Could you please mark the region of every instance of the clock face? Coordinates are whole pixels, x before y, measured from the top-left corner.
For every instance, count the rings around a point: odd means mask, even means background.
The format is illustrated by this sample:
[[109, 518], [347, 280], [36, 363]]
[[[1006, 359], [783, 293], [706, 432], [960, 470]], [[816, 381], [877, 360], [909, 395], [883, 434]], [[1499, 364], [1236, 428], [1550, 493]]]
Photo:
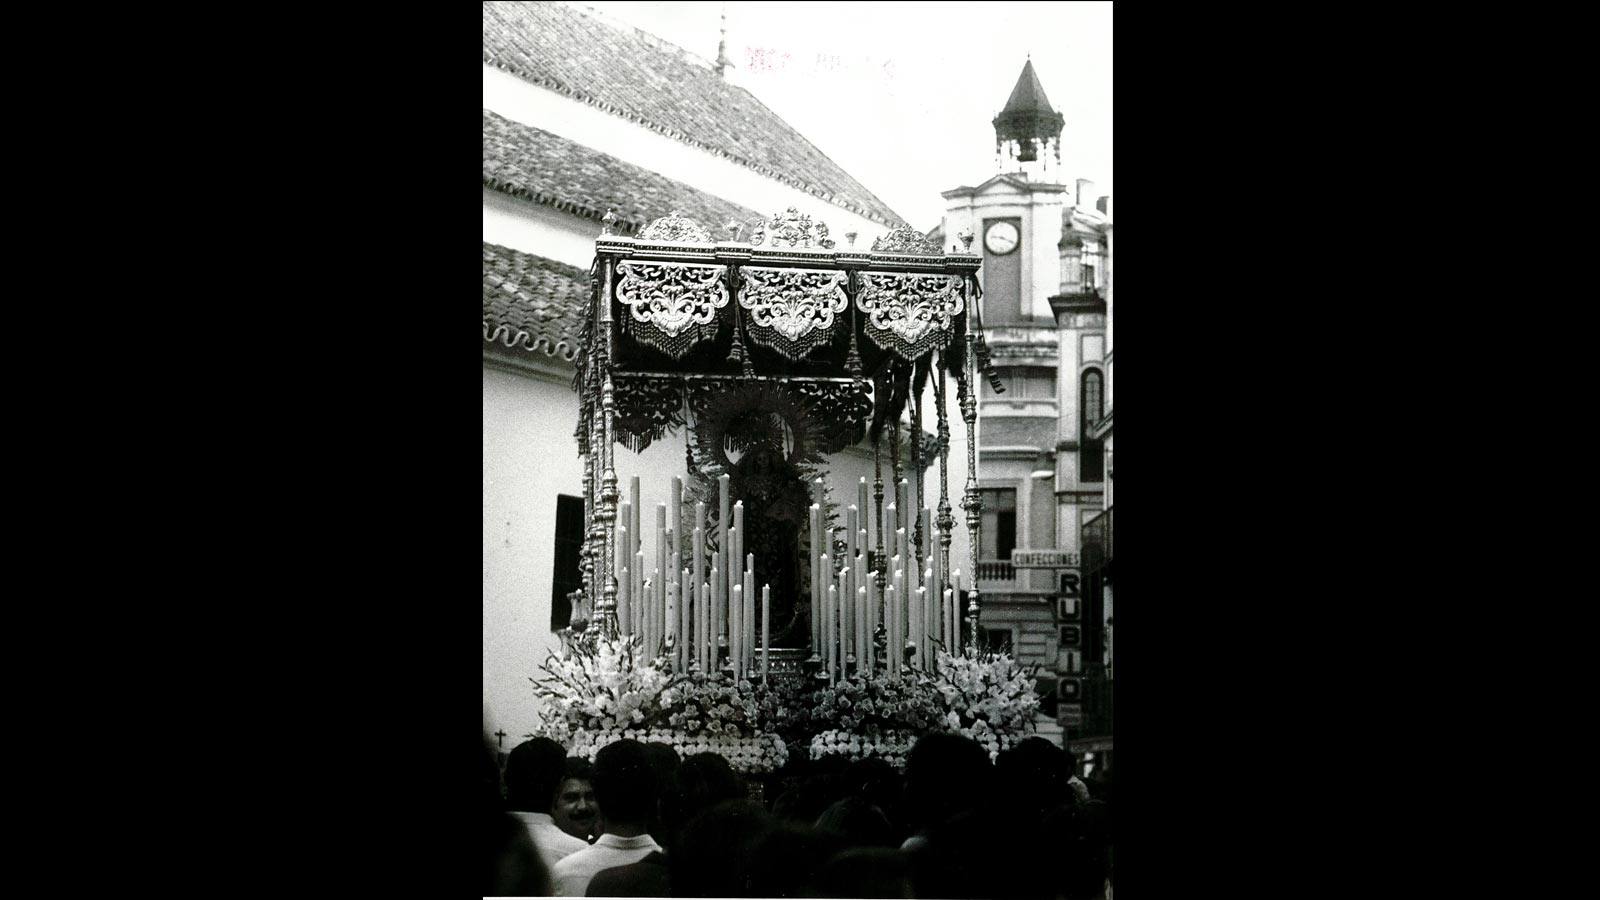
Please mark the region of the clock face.
[[1019, 234], [1015, 225], [1003, 221], [992, 224], [985, 233], [985, 245], [990, 252], [997, 255], [1003, 255], [1009, 253], [1017, 247], [1019, 240]]

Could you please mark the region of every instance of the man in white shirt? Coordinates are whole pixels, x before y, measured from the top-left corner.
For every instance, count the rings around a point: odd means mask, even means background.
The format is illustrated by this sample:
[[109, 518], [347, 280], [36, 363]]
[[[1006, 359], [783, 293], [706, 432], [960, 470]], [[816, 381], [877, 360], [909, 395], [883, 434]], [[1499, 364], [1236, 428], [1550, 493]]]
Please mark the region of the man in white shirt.
[[546, 738], [534, 738], [519, 745], [508, 755], [504, 775], [507, 792], [507, 804], [511, 812], [525, 827], [547, 868], [553, 869], [558, 861], [588, 847], [586, 842], [563, 831], [553, 821], [551, 810], [558, 786], [562, 783], [567, 754], [560, 744]]
[[604, 832], [593, 845], [563, 858], [552, 869], [553, 893], [557, 896], [585, 896], [590, 880], [602, 870], [634, 863], [661, 848], [647, 832], [649, 822], [657, 810], [657, 777], [643, 744], [632, 740], [621, 740], [602, 748], [596, 755], [594, 769], [594, 789], [604, 823]]

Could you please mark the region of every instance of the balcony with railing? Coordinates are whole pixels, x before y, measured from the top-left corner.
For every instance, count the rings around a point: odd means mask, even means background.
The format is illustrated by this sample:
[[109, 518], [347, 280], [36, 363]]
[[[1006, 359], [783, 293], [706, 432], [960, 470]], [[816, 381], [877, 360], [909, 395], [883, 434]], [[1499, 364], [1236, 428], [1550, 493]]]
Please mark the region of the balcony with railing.
[[995, 559], [985, 560], [981, 559], [976, 562], [977, 570], [976, 575], [979, 582], [980, 590], [986, 590], [1012, 586], [1016, 579], [1016, 570], [1011, 560], [1007, 559], [1003, 560]]

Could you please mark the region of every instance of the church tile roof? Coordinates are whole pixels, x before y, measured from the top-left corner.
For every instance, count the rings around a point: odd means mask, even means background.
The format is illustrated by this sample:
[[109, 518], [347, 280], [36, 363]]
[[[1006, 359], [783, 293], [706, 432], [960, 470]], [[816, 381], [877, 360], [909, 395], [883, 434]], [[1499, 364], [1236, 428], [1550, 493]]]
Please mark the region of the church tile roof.
[[588, 273], [578, 268], [491, 243], [483, 242], [483, 336], [486, 343], [499, 343], [508, 348], [542, 352], [571, 361], [577, 352], [577, 338], [581, 331], [581, 317], [590, 297], [590, 283]]
[[893, 226], [905, 223], [903, 219], [760, 101], [677, 48], [639, 30], [615, 25], [588, 11], [557, 2], [489, 2], [483, 4], [483, 61], [529, 82], [557, 92], [729, 160], [877, 222]]
[[618, 216], [616, 231], [621, 234], [637, 233], [655, 219], [677, 211], [697, 221], [719, 236], [729, 221], [747, 223], [762, 217], [759, 213], [541, 129], [512, 121], [483, 109], [483, 184], [496, 190], [597, 221], [610, 209]]

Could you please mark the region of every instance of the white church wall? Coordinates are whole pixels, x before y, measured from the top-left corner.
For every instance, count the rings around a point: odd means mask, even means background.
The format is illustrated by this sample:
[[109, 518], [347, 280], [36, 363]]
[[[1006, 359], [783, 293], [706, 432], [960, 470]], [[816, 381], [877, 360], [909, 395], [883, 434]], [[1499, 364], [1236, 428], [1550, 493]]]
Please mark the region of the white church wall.
[[[738, 164], [543, 87], [537, 86], [485, 63], [483, 75], [483, 107], [521, 124], [537, 127], [770, 216], [792, 206], [829, 226], [830, 236], [845, 248], [845, 232], [858, 232], [857, 248], [869, 248], [874, 239], [888, 232], [888, 227]], [[724, 238], [723, 223], [704, 223], [718, 239]]]
[[601, 232], [601, 223], [524, 200], [484, 187], [483, 192], [483, 240], [489, 242], [564, 263], [588, 271], [595, 254], [595, 240]]

